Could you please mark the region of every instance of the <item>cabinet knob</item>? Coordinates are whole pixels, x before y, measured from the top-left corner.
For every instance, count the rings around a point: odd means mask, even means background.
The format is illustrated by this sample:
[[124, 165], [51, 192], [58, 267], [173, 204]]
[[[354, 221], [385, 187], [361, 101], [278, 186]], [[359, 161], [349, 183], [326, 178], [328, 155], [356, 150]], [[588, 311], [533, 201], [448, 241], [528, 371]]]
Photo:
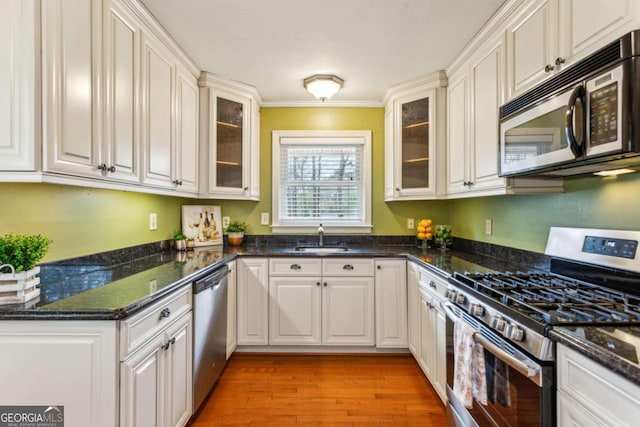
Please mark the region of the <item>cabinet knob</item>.
[[172, 183], [178, 186], [184, 185], [182, 184], [184, 183], [180, 180], [176, 180], [178, 179], [174, 180], [173, 179]]
[[395, 191], [399, 193], [400, 192], [400, 188], [398, 186], [397, 188], [396, 186]]
[[547, 64], [544, 69], [544, 71], [548, 73], [549, 72], [553, 71], [555, 68], [555, 66], [550, 64]]
[[116, 167], [112, 165], [113, 166], [111, 166], [108, 168], [107, 169], [108, 172], [114, 173], [116, 171]]
[[246, 192], [250, 189], [248, 187], [244, 187], [243, 190], [245, 192]]
[[327, 287], [327, 282], [324, 282], [323, 285], [325, 287]]
[[98, 165], [97, 168], [99, 170], [103, 171], [107, 171], [107, 165], [103, 163], [103, 164]]
[[353, 265], [349, 264], [345, 264], [343, 267], [343, 271], [344, 270], [350, 271], [354, 269]]
[[376, 267], [379, 271], [381, 268], [381, 266], [379, 265]]
[[565, 63], [565, 58], [559, 57], [557, 59], [556, 57], [555, 64], [556, 66], [560, 66], [560, 65]]
[[430, 281], [429, 286], [432, 288], [436, 289], [436, 285], [434, 281]]
[[167, 318], [170, 316], [171, 312], [170, 313], [170, 308], [166, 307], [168, 308], [165, 308], [160, 312], [159, 319]]
[[319, 286], [322, 284], [320, 282], [316, 282], [316, 285]]
[[292, 264], [290, 267], [291, 270], [296, 270], [296, 271], [301, 269], [301, 266], [298, 264]]

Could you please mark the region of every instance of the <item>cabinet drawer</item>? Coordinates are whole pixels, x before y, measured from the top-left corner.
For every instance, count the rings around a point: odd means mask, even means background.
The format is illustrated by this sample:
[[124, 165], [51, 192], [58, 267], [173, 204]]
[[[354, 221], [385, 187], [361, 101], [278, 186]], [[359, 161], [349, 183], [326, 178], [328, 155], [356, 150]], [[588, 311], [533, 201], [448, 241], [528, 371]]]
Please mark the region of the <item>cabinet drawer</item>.
[[269, 274], [275, 276], [306, 275], [320, 275], [321, 271], [321, 260], [314, 258], [273, 258], [269, 260]]
[[334, 258], [332, 259], [324, 259], [323, 262], [322, 274], [325, 276], [374, 276], [374, 260], [365, 258]]
[[426, 270], [422, 268], [419, 268], [419, 286], [437, 295], [442, 299], [446, 296], [447, 288], [448, 284], [447, 281]]
[[174, 293], [167, 296], [143, 311], [121, 321], [120, 342], [120, 350], [121, 360], [124, 360], [127, 356], [135, 351], [165, 327], [169, 325], [183, 314], [189, 312], [192, 306], [192, 287], [189, 285], [182, 288]]

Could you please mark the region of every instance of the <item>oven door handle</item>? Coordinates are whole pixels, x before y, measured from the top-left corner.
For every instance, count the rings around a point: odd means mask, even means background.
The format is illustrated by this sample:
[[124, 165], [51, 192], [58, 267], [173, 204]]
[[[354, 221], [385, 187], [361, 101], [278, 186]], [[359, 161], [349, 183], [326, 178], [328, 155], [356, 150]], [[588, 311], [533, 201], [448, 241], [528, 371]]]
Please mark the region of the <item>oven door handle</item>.
[[[480, 334], [476, 333], [474, 335], [474, 341], [481, 345], [496, 357], [520, 373], [528, 378], [536, 377], [540, 371], [539, 367], [535, 366], [531, 366], [520, 360], [514, 357], [510, 354], [497, 346]], [[440, 305], [445, 310], [446, 314], [452, 321], [456, 321], [458, 317], [448, 304], [441, 302]]]

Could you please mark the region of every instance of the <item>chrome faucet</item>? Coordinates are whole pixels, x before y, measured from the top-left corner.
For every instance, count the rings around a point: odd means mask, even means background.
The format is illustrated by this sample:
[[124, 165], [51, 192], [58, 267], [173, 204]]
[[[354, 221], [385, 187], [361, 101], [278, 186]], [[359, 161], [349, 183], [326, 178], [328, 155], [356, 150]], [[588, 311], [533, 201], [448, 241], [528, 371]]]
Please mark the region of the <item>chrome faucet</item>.
[[319, 224], [318, 231], [318, 235], [319, 239], [318, 244], [319, 247], [322, 247], [324, 243], [323, 240], [324, 230], [322, 224]]

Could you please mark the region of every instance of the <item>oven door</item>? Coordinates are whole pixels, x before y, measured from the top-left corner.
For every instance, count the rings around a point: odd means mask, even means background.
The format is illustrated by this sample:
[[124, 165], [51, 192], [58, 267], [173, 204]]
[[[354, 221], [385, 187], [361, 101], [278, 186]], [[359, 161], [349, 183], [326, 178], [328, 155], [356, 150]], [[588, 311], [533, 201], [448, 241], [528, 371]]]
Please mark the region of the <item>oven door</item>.
[[[512, 346], [508, 342], [459, 308], [449, 303], [444, 303], [443, 307], [447, 315], [447, 395], [448, 399], [447, 412], [447, 423], [449, 427], [489, 426], [549, 427], [554, 425], [555, 407], [555, 398], [552, 365], [543, 365]], [[465, 408], [453, 391], [454, 374], [453, 333], [454, 322], [460, 317], [476, 330], [474, 339], [484, 347], [487, 387], [487, 405], [483, 405], [474, 400], [472, 409]]]

